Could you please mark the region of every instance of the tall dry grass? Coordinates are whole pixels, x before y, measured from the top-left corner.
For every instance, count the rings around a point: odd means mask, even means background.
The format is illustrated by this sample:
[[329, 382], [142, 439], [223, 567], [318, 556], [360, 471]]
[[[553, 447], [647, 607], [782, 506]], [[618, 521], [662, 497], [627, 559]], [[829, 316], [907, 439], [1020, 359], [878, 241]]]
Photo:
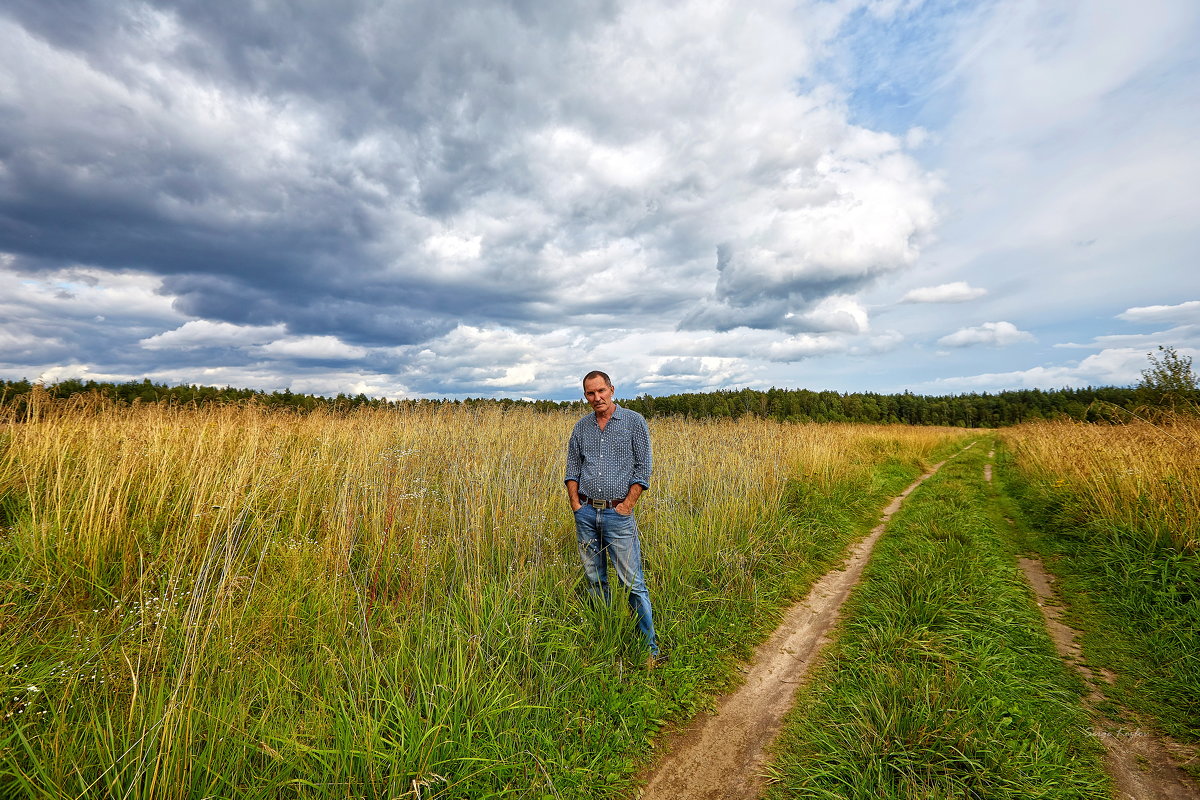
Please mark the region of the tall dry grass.
[[1200, 420], [1193, 416], [1168, 416], [1155, 423], [1140, 421], [1122, 425], [1093, 425], [1063, 421], [1023, 425], [1001, 432], [1013, 471], [1005, 471], [1006, 482], [1035, 528], [1028, 542], [1042, 553], [1059, 576], [1067, 601], [1085, 621], [1084, 643], [1088, 659], [1118, 675], [1115, 698], [1156, 720], [1164, 730], [1182, 739], [1200, 742]]
[[[436, 406], [415, 411], [299, 414], [248, 407], [113, 406], [97, 399], [56, 404], [40, 398], [29, 419], [6, 422], [0, 441], [0, 677], [13, 699], [0, 707], [11, 732], [0, 740], [0, 789], [50, 797], [108, 795], [131, 798], [223, 796], [446, 796], [559, 793], [629, 760], [643, 728], [662, 714], [647, 705], [662, 685], [638, 678], [644, 698], [626, 709], [625, 665], [637, 651], [623, 619], [590, 611], [575, 597], [579, 570], [562, 477], [566, 438], [578, 414]], [[689, 642], [751, 625], [774, 578], [771, 565], [802, 562], [808, 550], [835, 554], [843, 540], [817, 526], [783, 535], [779, 514], [791, 481], [799, 479], [812, 503], [874, 498], [885, 462], [915, 470], [954, 434], [927, 429], [654, 420], [655, 478], [638, 511], [660, 626], [685, 655]], [[701, 677], [683, 675], [672, 692], [699, 685]]]
[[1060, 505], [1061, 523], [1104, 525], [1146, 538], [1150, 543], [1168, 543], [1194, 553], [1200, 545], [1200, 417], [1176, 416], [1154, 423], [1140, 421], [1121, 425], [1100, 425], [1069, 421], [1029, 423], [1000, 431], [1000, 437], [1012, 453], [1015, 465], [1025, 478]]

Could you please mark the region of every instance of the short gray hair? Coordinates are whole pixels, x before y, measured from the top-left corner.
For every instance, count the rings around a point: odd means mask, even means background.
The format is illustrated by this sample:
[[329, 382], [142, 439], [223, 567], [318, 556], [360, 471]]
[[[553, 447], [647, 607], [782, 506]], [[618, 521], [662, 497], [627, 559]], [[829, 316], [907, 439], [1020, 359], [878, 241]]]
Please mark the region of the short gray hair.
[[587, 381], [597, 377], [601, 377], [609, 388], [613, 388], [612, 382], [608, 374], [602, 371], [594, 370], [585, 375], [583, 379], [583, 384], [585, 385]]

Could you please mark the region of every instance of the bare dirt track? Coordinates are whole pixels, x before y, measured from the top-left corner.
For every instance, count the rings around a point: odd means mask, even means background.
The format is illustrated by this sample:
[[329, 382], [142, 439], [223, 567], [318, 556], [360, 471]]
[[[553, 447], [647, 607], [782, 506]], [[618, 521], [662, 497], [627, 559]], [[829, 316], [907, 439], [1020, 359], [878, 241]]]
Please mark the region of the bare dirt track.
[[[1120, 724], [1105, 717], [1095, 708], [1104, 698], [1101, 681], [1111, 684], [1116, 678], [1110, 672], [1093, 670], [1084, 663], [1077, 633], [1063, 621], [1063, 609], [1055, 600], [1053, 580], [1039, 560], [1022, 557], [1019, 561], [1021, 569], [1034, 591], [1048, 630], [1061, 658], [1077, 670], [1090, 688], [1085, 702], [1093, 709], [1095, 734], [1106, 749], [1105, 766], [1114, 780], [1118, 800], [1200, 800], [1200, 788], [1177, 764], [1197, 763], [1200, 756], [1198, 749], [1177, 743], [1156, 735], [1140, 724]], [[1135, 717], [1126, 710], [1122, 716]]]
[[720, 701], [714, 713], [700, 715], [685, 728], [667, 738], [662, 755], [644, 777], [646, 785], [640, 796], [644, 800], [692, 800], [701, 798], [750, 799], [761, 797], [766, 787], [763, 772], [768, 747], [780, 731], [783, 718], [791, 708], [796, 689], [826, 642], [845, 599], [859, 580], [873, 548], [890, 519], [911, 492], [946, 462], [940, 462], [911, 484], [885, 508], [879, 523], [867, 537], [852, 547], [843, 566], [826, 574], [816, 582], [805, 599], [791, 607], [771, 637], [755, 651], [741, 687]]
[[[1033, 590], [1048, 632], [1060, 657], [1080, 674], [1090, 690], [1085, 700], [1093, 714], [1095, 735], [1106, 749], [1105, 766], [1114, 781], [1117, 800], [1200, 800], [1200, 787], [1178, 765], [1200, 763], [1200, 748], [1180, 744], [1155, 735], [1139, 724], [1123, 725], [1108, 719], [1097, 708], [1105, 698], [1101, 685], [1114, 683], [1116, 676], [1105, 670], [1095, 671], [1085, 663], [1077, 632], [1064, 622], [1062, 606], [1058, 603], [1054, 589], [1054, 580], [1039, 559], [1023, 557], [1018, 562], [1022, 572]], [[992, 466], [989, 462], [984, 468], [984, 481], [992, 482]], [[994, 450], [988, 453], [989, 458], [994, 457]]]
[[[766, 754], [793, 703], [795, 692], [820, 652], [838, 619], [842, 604], [859, 580], [875, 544], [907, 495], [944, 465], [941, 461], [892, 500], [869, 535], [851, 548], [845, 563], [816, 582], [805, 599], [791, 607], [772, 636], [754, 652], [741, 688], [721, 699], [715, 712], [698, 716], [689, 726], [667, 737], [658, 761], [642, 775], [646, 786], [638, 796], [644, 800], [691, 800], [700, 798], [756, 800], [765, 793]], [[1114, 779], [1116, 800], [1200, 800], [1200, 786], [1179, 766], [1200, 764], [1200, 748], [1176, 743], [1151, 731], [1124, 708], [1122, 715], [1134, 723], [1113, 722], [1098, 709], [1104, 698], [1103, 685], [1113, 683], [1115, 676], [1104, 670], [1093, 670], [1084, 663], [1077, 633], [1063, 621], [1063, 609], [1056, 599], [1053, 578], [1036, 558], [1021, 558], [1018, 564], [1034, 592], [1049, 633], [1061, 658], [1080, 673], [1090, 690], [1085, 702], [1093, 711], [1094, 734], [1106, 749], [1106, 767]], [[994, 479], [991, 462], [984, 466], [983, 479], [989, 483]]]

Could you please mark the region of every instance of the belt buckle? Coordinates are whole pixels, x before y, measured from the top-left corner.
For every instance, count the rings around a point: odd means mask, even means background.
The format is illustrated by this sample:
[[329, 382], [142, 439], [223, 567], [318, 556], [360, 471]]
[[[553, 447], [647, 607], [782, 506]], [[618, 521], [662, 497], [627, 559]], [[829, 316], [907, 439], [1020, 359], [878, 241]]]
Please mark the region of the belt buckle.
[[593, 499], [589, 499], [589, 503], [593, 508], [598, 509], [602, 509], [606, 508], [606, 501], [602, 500]]

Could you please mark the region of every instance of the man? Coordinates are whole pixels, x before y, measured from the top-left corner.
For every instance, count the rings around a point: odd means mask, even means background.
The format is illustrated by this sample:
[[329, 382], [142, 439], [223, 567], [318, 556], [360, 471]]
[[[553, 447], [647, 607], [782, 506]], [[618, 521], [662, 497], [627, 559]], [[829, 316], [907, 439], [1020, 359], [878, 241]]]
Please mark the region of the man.
[[589, 591], [594, 596], [602, 596], [607, 604], [611, 597], [607, 574], [610, 560], [620, 582], [629, 592], [629, 602], [651, 654], [651, 665], [662, 659], [655, 635], [649, 594], [644, 579], [639, 537], [633, 509], [643, 490], [648, 489], [652, 458], [649, 431], [643, 416], [613, 403], [614, 388], [608, 374], [592, 370], [583, 379], [584, 396], [594, 411], [576, 423], [568, 444], [565, 483], [576, 526], [578, 547]]

